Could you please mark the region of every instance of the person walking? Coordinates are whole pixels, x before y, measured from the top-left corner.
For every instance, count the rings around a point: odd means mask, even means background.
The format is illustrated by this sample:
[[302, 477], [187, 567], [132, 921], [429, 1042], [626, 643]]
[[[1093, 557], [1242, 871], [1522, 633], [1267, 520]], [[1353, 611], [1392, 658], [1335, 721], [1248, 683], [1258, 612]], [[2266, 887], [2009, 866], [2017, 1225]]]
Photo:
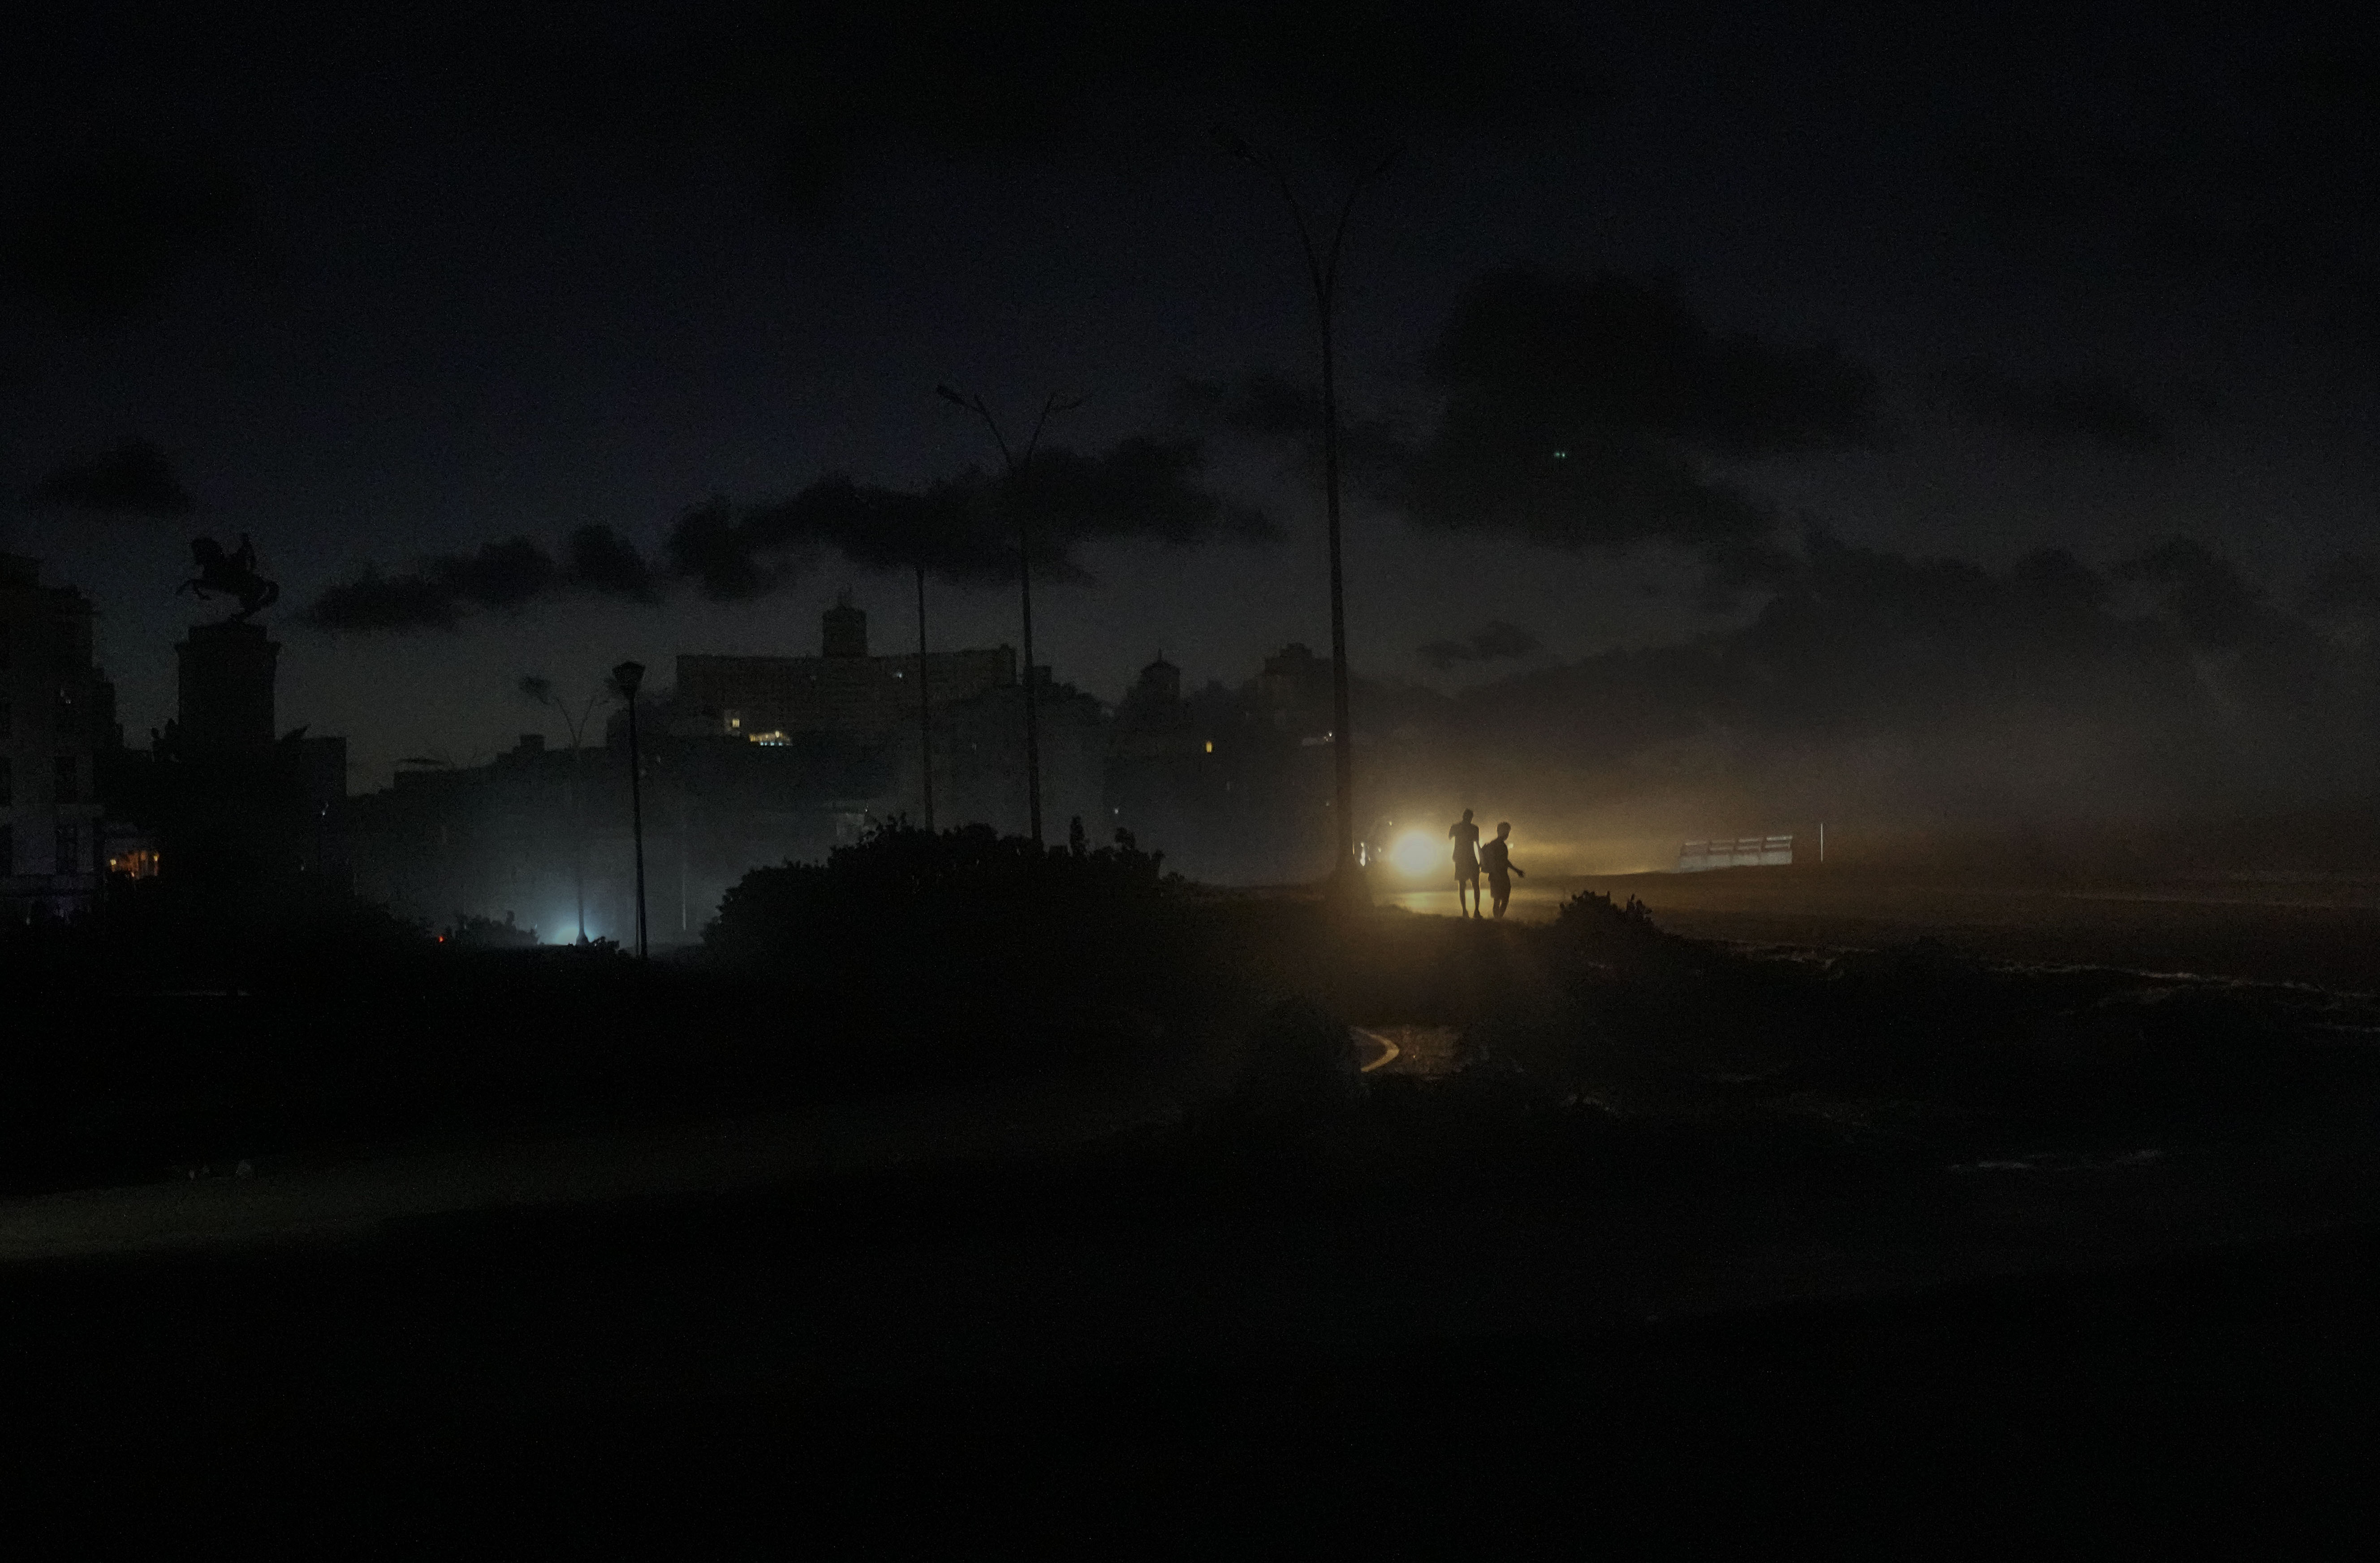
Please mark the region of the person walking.
[[1492, 901], [1493, 917], [1500, 920], [1505, 916], [1512, 894], [1512, 875], [1525, 877], [1525, 872], [1511, 862], [1509, 842], [1512, 827], [1511, 822], [1499, 822], [1496, 837], [1480, 849], [1481, 864], [1487, 875]]
[[[1479, 893], [1480, 861], [1478, 849], [1480, 831], [1473, 817], [1473, 811], [1465, 808], [1460, 821], [1450, 827], [1449, 835], [1453, 843], [1452, 856], [1458, 899], [1458, 916], [1480, 917], [1481, 913]], [[1464, 897], [1467, 889], [1469, 898], [1466, 911]]]

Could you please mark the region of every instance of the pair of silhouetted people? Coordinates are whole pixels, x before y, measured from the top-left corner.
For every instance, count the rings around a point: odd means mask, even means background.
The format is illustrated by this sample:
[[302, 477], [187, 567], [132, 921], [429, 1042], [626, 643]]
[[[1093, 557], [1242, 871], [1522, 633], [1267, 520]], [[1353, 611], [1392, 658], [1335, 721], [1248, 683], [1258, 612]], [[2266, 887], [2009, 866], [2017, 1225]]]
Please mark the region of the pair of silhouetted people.
[[1496, 837], [1481, 846], [1479, 826], [1474, 823], [1473, 811], [1465, 809], [1460, 821], [1450, 827], [1458, 899], [1458, 915], [1481, 918], [1479, 880], [1483, 871], [1487, 873], [1495, 918], [1504, 917], [1512, 895], [1512, 876], [1526, 874], [1511, 861], [1509, 841], [1512, 827], [1509, 822], [1499, 822]]

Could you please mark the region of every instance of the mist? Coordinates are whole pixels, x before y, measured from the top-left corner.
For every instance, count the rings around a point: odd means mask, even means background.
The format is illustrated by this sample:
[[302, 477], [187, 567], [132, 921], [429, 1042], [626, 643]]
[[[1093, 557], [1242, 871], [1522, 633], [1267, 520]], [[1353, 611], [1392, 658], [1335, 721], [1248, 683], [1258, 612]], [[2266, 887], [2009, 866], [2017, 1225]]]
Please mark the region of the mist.
[[1865, 549], [1815, 530], [1794, 550], [1784, 580], [1738, 624], [1683, 641], [1521, 667], [1444, 694], [1415, 684], [1367, 683], [1358, 711], [1377, 814], [1443, 820], [1463, 806], [1514, 822], [1536, 856], [1574, 873], [1670, 867], [1682, 839], [1793, 832], [1809, 856], [1824, 821], [1831, 861], [1963, 861], [2074, 869], [2162, 857], [2165, 867], [2297, 870], [2369, 866], [2374, 833], [2353, 823], [2380, 755], [2374, 662], [2351, 558], [2325, 571], [2328, 590], [2285, 607], [2216, 553], [2186, 540], [2095, 568], [2062, 552], [2036, 553], [2004, 570]]

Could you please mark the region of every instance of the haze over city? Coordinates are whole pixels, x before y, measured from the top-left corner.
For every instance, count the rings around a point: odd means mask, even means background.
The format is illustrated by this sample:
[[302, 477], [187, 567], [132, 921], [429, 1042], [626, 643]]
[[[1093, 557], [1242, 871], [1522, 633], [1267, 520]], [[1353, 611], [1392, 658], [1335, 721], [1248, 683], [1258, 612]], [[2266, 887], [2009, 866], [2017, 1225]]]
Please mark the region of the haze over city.
[[[1327, 647], [1319, 511], [1309, 451], [1313, 313], [1288, 217], [1264, 177], [1217, 150], [1217, 123], [1280, 151], [1318, 211], [1390, 151], [1350, 221], [1340, 323], [1351, 457], [1348, 637], [1359, 678], [1494, 693], [1484, 750], [1515, 751], [1592, 719], [1552, 670], [1596, 653], [1741, 634], [1776, 592], [1837, 592], [1811, 535], [1886, 556], [1864, 580], [1918, 600], [1901, 558], [2001, 571], [2056, 549], [2106, 580], [2109, 617], [2159, 616], [2200, 667], [2274, 647], [2285, 686], [2362, 681], [2374, 394], [2354, 68], [2331, 41], [2277, 27], [2250, 39], [2086, 6], [2005, 28], [1993, 18], [1466, 9], [1450, 56], [1446, 14], [1392, 6], [1350, 43], [1330, 20], [1222, 6], [1189, 13], [700, 7], [683, 18], [477, 7], [386, 20], [100, 6], [34, 25], [14, 83], [6, 339], [7, 545], [91, 592], [128, 731], [171, 715], [170, 645], [188, 617], [187, 534], [247, 532], [286, 592], [284, 723], [348, 735], [359, 790], [411, 754], [480, 761], [542, 720], [513, 693], [525, 672], [591, 686], [620, 655], [812, 652], [817, 613], [847, 587], [888, 644], [909, 625], [907, 572], [816, 535], [783, 538], [747, 579], [705, 576], [682, 519], [710, 501], [762, 512], [828, 477], [914, 491], [995, 464], [981, 427], [931, 394], [950, 381], [1021, 423], [1052, 388], [1086, 397], [1047, 437], [1093, 458], [1135, 437], [1171, 442], [1212, 516], [1160, 518], [1135, 495], [1052, 550], [1038, 635], [1053, 675], [1112, 702], [1154, 654], [1235, 686], [1285, 642]], [[2256, 736], [2126, 709], [2112, 673], [2047, 712], [1994, 780], [2081, 817], [2330, 803], [2369, 756], [2367, 724], [2341, 760], [2338, 711], [2290, 714], [2252, 678], [2206, 697]], [[1746, 647], [1776, 712], [1821, 707], [1849, 743], [1773, 802], [1735, 771], [1706, 829], [1805, 822], [1828, 801], [1900, 826], [1972, 802], [1931, 775], [1876, 775], [1877, 747], [1931, 740], [1921, 715], [1844, 694], [1837, 667], [1908, 660], [1908, 628], [1880, 612], [1817, 662]], [[1014, 593], [978, 566], [936, 580], [937, 645], [1014, 643]], [[2286, 775], [2231, 776], [2137, 800], [2141, 749], [2271, 749], [2279, 727]], [[322, 614], [368, 574], [444, 582], [406, 609]], [[1973, 627], [1933, 624], [1940, 660], [2025, 678]], [[1657, 683], [1677, 736], [1761, 722]], [[573, 575], [571, 535], [593, 526], [634, 553], [625, 575]], [[1655, 841], [1692, 824], [1563, 818], [1553, 835]], [[1627, 789], [1601, 779], [1530, 797], [1544, 825]], [[1569, 487], [1532, 498], [1512, 484], [1573, 442]], [[1597, 360], [1595, 387], [1531, 353], [1560, 345]], [[1982, 699], [1928, 669], [1912, 704]], [[484, 550], [518, 537], [557, 563], [544, 570]]]
[[2371, 1523], [2380, 1358], [2380, 46], [2337, 18], [2131, 6], [1015, 4], [98, 4], [13, 10], [0, 32], [0, 1201], [6, 1541], [129, 1532], [527, 1553], [1439, 1557], [2097, 1550], [2312, 1552]]

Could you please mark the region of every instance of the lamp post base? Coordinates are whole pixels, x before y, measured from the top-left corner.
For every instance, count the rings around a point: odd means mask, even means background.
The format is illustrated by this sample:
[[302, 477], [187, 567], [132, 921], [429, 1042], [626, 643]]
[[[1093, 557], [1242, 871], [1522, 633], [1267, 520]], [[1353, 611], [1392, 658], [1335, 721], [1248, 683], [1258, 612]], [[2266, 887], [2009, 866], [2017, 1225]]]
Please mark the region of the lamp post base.
[[1335, 910], [1349, 912], [1368, 912], [1373, 905], [1368, 872], [1350, 861], [1343, 861], [1336, 870], [1321, 883], [1325, 904]]

